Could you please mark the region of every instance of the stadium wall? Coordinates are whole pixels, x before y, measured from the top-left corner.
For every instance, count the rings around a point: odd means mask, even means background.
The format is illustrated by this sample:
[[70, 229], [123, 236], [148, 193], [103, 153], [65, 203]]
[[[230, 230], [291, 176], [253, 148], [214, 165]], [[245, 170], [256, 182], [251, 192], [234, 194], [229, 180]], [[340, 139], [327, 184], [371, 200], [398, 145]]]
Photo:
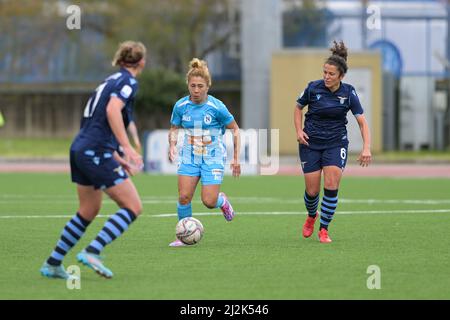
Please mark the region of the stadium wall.
[[[94, 83], [75, 84], [70, 83], [61, 83], [57, 84], [34, 84], [30, 85], [8, 84], [0, 84], [0, 109], [5, 119], [5, 124], [0, 130], [0, 138], [71, 138], [78, 132], [83, 111], [92, 91], [98, 85]], [[241, 102], [240, 81], [220, 81], [215, 81], [210, 92], [225, 103], [239, 124], [241, 120]], [[135, 110], [135, 120], [140, 132], [162, 128], [168, 128], [170, 125], [171, 107], [170, 110], [157, 110], [150, 114], [140, 110]]]
[[[301, 49], [303, 50], [285, 50], [275, 53], [272, 58], [271, 73], [270, 128], [280, 129], [280, 155], [296, 155], [298, 151], [293, 116], [297, 98], [310, 81], [321, 79], [323, 63], [329, 55], [329, 50]], [[349, 71], [343, 81], [354, 85], [363, 104], [371, 131], [372, 141], [372, 151], [377, 152], [382, 150], [382, 78], [381, 57], [378, 53], [360, 52], [350, 52], [348, 61]], [[349, 137], [350, 141], [349, 152], [356, 152], [362, 142], [359, 132], [354, 133], [356, 122], [349, 111]], [[367, 98], [367, 104], [363, 103]], [[356, 139], [352, 137], [359, 135]]]
[[79, 129], [81, 116], [86, 102], [90, 94], [90, 91], [84, 90], [76, 90], [72, 89], [68, 91], [61, 87], [22, 87], [0, 86], [0, 108], [5, 119], [5, 124], [0, 131], [0, 137], [7, 138], [48, 138], [52, 137], [65, 138], [72, 137]]

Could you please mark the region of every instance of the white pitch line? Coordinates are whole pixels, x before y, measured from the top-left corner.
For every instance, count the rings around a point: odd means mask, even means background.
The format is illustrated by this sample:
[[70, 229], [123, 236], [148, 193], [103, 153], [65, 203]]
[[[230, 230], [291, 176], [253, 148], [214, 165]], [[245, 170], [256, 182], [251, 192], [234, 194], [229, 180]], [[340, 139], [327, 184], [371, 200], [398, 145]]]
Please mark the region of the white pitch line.
[[[379, 210], [357, 211], [337, 211], [335, 215], [369, 214], [390, 214], [413, 213], [450, 213], [450, 209], [438, 209], [434, 210]], [[0, 215], [0, 219], [43, 219], [66, 218], [70, 218], [74, 215], [6, 215], [4, 216]], [[307, 212], [288, 211], [268, 212], [237, 212], [236, 215], [299, 215], [303, 216]], [[149, 215], [144, 214], [139, 217], [147, 218], [158, 218], [177, 217], [177, 213], [168, 213], [166, 214], [155, 214]], [[221, 215], [221, 213], [215, 212], [200, 212], [198, 213], [193, 213], [193, 216], [202, 216]], [[96, 217], [104, 218], [108, 218], [110, 215], [99, 215]]]
[[[349, 199], [344, 198], [339, 199], [339, 203], [352, 204], [366, 204], [370, 205], [383, 204], [402, 204], [425, 205], [433, 205], [450, 204], [450, 199], [435, 200], [431, 199], [419, 199], [415, 200], [401, 199]], [[268, 204], [272, 203], [276, 204], [280, 203], [287, 204], [303, 204], [303, 199], [262, 198], [244, 198], [236, 197], [231, 199], [233, 203], [260, 204]], [[77, 198], [66, 198], [36, 197], [34, 198], [28, 198], [26, 202], [33, 203], [45, 203], [49, 202], [61, 204], [69, 204], [78, 203]], [[150, 198], [142, 197], [142, 204], [175, 204], [177, 199], [164, 197], [160, 198]], [[6, 204], [15, 203], [27, 198], [13, 197], [0, 197], [0, 204]], [[111, 200], [105, 197], [104, 203], [110, 204], [115, 203]], [[194, 203], [201, 203], [201, 201], [195, 198]]]
[[[67, 219], [73, 217], [73, 215], [8, 215], [4, 216], [0, 215], [0, 219], [52, 219], [63, 218]], [[96, 217], [105, 218], [110, 217], [107, 215], [99, 215]]]
[[[0, 204], [14, 203], [24, 199], [31, 203], [42, 202], [48, 202], [64, 204], [65, 203], [77, 203], [78, 201], [77, 197], [73, 195], [51, 195], [53, 196], [38, 194], [29, 195], [19, 194], [0, 194]], [[354, 199], [340, 198], [338, 203], [361, 204], [403, 204], [426, 205], [450, 204], [450, 199], [376, 199]], [[303, 204], [303, 198], [299, 196], [298, 198], [287, 198], [265, 197], [241, 197], [232, 197], [231, 199], [233, 203], [250, 203], [265, 204], [269, 203], [298, 204]], [[177, 202], [177, 195], [166, 195], [164, 196], [142, 196], [141, 199], [144, 204], [172, 204]], [[105, 196], [104, 203], [115, 203]], [[194, 203], [201, 203], [200, 199], [195, 199]]]
[[[450, 209], [438, 209], [434, 210], [386, 210], [384, 211], [380, 210], [374, 211], [376, 210], [368, 211], [337, 211], [336, 215], [366, 214], [388, 214], [411, 213], [450, 213]], [[305, 215], [307, 212], [280, 211], [278, 212], [237, 212], [236, 215]], [[178, 214], [159, 214], [157, 215], [153, 215], [150, 217], [161, 217], [159, 218], [168, 217], [174, 217]], [[193, 213], [193, 215], [203, 216], [212, 215], [221, 215], [221, 213], [207, 213], [204, 212], [200, 213]]]

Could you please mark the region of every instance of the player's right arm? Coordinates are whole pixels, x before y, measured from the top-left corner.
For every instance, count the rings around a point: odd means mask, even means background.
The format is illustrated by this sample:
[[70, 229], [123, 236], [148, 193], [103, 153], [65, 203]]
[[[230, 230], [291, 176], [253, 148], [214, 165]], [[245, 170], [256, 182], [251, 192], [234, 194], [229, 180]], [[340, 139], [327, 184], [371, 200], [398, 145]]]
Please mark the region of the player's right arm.
[[181, 100], [180, 100], [174, 105], [173, 109], [170, 122], [171, 126], [169, 130], [168, 138], [169, 142], [169, 151], [168, 155], [169, 159], [170, 162], [174, 162], [177, 154], [177, 148], [176, 148], [178, 137], [178, 129], [182, 127], [182, 113], [178, 105]]
[[308, 141], [309, 139], [308, 135], [303, 131], [303, 107], [309, 105], [310, 101], [309, 97], [310, 95], [310, 87], [312, 83], [311, 81], [302, 93], [301, 93], [296, 102], [297, 102], [294, 112], [294, 123], [296, 130], [297, 140], [300, 144], [309, 145]]
[[168, 138], [169, 140], [169, 154], [168, 154], [170, 163], [171, 162], [174, 162], [176, 157], [177, 152], [177, 148], [176, 148], [178, 136], [178, 131], [179, 127], [175, 125], [171, 125], [171, 127], [169, 130]]
[[126, 161], [130, 160], [138, 167], [143, 167], [143, 162], [142, 157], [137, 153], [131, 145], [127, 134], [123, 120], [122, 113], [122, 109], [125, 105], [122, 100], [115, 96], [111, 96], [111, 97], [106, 108], [107, 118], [112, 131], [116, 138], [118, 143], [122, 146]]
[[298, 103], [295, 107], [294, 114], [294, 122], [296, 130], [297, 137], [297, 141], [301, 144], [309, 145], [308, 141], [309, 137], [308, 136], [303, 130], [303, 112], [301, 107]]

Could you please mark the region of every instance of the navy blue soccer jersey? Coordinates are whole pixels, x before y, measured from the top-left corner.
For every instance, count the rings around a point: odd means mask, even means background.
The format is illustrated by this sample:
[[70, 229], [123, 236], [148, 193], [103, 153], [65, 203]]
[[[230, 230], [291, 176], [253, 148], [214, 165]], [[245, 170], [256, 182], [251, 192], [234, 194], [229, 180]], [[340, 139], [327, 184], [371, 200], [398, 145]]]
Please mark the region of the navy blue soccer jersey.
[[133, 103], [138, 87], [137, 81], [130, 72], [123, 68], [119, 71], [106, 78], [102, 84], [98, 86], [88, 101], [86, 105], [81, 123], [80, 131], [73, 141], [71, 149], [76, 151], [89, 149], [115, 151], [118, 147], [118, 143], [110, 127], [107, 117], [106, 108], [111, 97], [117, 97], [125, 104], [122, 110], [122, 115], [125, 127], [128, 127], [130, 121], [132, 121], [133, 113]]
[[305, 122], [304, 131], [309, 137], [309, 142], [310, 148], [317, 149], [322, 149], [348, 145], [347, 131], [346, 126], [347, 122], [347, 114], [350, 109], [355, 117], [359, 115], [363, 114], [363, 109], [353, 86], [342, 82], [338, 90], [332, 93], [325, 85], [323, 80], [311, 81], [305, 90], [301, 94], [297, 100], [298, 105], [302, 108], [308, 105], [308, 110], [305, 116]]

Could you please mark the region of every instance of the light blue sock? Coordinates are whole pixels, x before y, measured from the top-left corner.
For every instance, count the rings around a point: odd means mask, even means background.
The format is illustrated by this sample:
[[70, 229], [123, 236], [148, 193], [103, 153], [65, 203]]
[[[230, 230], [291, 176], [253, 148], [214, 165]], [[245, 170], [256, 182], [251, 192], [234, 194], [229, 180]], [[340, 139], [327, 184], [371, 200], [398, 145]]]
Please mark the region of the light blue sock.
[[180, 220], [187, 217], [192, 217], [192, 208], [191, 203], [190, 203], [186, 205], [181, 205], [178, 201], [177, 206], [178, 219]]
[[220, 193], [218, 196], [217, 202], [215, 208], [220, 208], [223, 204], [225, 200], [223, 196]]

